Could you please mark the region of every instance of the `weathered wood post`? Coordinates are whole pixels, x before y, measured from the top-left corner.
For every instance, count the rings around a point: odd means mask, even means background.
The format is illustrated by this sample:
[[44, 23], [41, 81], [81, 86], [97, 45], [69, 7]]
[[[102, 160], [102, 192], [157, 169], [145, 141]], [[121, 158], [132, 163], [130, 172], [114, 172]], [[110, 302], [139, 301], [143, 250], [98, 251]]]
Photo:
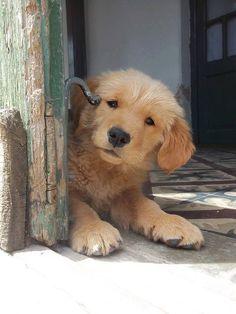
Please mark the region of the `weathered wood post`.
[[27, 173], [26, 133], [21, 120], [19, 111], [12, 109], [4, 109], [0, 111], [0, 248], [1, 248], [7, 251], [12, 251], [24, 248], [25, 242], [25, 228], [26, 206]]
[[28, 186], [28, 227], [29, 237], [33, 238], [48, 245], [53, 245], [59, 240], [67, 240], [68, 225], [66, 170], [67, 132], [67, 109], [64, 105], [64, 66], [62, 28], [62, 1], [56, 0], [0, 0], [0, 54], [1, 58], [0, 75], [0, 108], [14, 108], [19, 110], [27, 134]]

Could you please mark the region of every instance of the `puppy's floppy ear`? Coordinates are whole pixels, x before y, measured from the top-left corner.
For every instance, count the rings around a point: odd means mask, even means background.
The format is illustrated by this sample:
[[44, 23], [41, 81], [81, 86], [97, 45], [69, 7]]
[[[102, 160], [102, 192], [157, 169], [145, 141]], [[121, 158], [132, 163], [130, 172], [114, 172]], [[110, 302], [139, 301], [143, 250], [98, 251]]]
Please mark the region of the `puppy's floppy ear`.
[[192, 138], [189, 127], [187, 123], [183, 118], [177, 117], [174, 122], [170, 130], [164, 134], [164, 141], [159, 150], [157, 157], [157, 161], [161, 169], [169, 173], [180, 167], [186, 163], [191, 157], [195, 150], [195, 147], [192, 142]]
[[[82, 112], [86, 105], [88, 105], [88, 102], [81, 89], [79, 86], [76, 85], [72, 88], [71, 93], [70, 102], [71, 106], [70, 113], [71, 111], [70, 118], [71, 116], [72, 128], [74, 130], [76, 130], [79, 124], [80, 117]], [[90, 79], [86, 81], [87, 84], [91, 92], [94, 93], [96, 89], [98, 86], [98, 81], [95, 77], [95, 79]], [[89, 106], [91, 106], [90, 103]]]

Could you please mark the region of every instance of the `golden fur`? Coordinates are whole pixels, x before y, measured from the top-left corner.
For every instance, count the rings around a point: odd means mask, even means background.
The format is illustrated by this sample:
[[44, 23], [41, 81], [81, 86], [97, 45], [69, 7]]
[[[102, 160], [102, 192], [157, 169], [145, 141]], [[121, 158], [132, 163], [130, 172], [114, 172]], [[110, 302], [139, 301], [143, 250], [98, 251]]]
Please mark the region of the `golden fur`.
[[[183, 218], [163, 212], [157, 204], [143, 195], [141, 191], [141, 187], [153, 162], [157, 162], [160, 168], [169, 173], [187, 162], [194, 151], [189, 128], [183, 116], [183, 111], [172, 94], [165, 85], [136, 70], [129, 69], [125, 71], [109, 72], [87, 82], [94, 93], [102, 96], [102, 103], [97, 107], [90, 105], [82, 94], [79, 88], [75, 88], [71, 99], [72, 109], [72, 122], [69, 146], [69, 198], [72, 223], [70, 233], [70, 243], [73, 250], [89, 255], [106, 255], [119, 247], [122, 240], [119, 231], [109, 223], [99, 218], [103, 213], [108, 214], [113, 222], [121, 227], [140, 233], [152, 240], [163, 242], [170, 246], [199, 249], [203, 243], [203, 238], [199, 229]], [[122, 147], [113, 147], [108, 140], [108, 131], [113, 127], [120, 128], [130, 135], [130, 142]], [[107, 101], [115, 99], [118, 103], [118, 108], [109, 108]], [[156, 125], [147, 125], [144, 120], [150, 117]]]

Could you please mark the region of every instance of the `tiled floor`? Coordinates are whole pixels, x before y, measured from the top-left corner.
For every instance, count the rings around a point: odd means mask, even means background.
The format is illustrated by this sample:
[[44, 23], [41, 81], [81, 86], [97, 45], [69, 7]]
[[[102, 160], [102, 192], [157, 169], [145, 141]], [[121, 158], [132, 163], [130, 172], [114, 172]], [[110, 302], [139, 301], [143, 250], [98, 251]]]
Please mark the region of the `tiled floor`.
[[198, 225], [201, 229], [215, 232], [236, 238], [236, 149], [212, 148], [200, 148], [186, 165], [172, 174], [168, 176], [158, 169], [151, 171], [150, 175], [149, 192], [158, 204], [167, 212], [176, 213], [190, 219], [194, 223]]

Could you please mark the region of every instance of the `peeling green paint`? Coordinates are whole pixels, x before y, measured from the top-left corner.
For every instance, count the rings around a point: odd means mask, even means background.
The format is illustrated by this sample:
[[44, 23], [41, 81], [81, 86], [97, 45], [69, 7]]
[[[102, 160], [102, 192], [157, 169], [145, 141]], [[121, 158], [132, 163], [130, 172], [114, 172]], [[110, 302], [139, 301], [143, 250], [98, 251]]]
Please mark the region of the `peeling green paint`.
[[27, 57], [26, 48], [26, 43], [24, 39], [24, 29], [23, 31], [24, 21], [21, 12], [26, 1], [16, 1], [2, 0], [0, 3], [0, 53], [1, 57], [0, 70], [0, 108], [11, 108], [13, 107], [19, 110], [24, 123], [26, 126], [28, 119], [28, 114], [27, 105], [25, 99], [25, 69], [24, 65]]
[[48, 0], [46, 3], [47, 8], [42, 15], [42, 38], [44, 53], [45, 83], [45, 91], [46, 99], [53, 107], [55, 121], [56, 143], [57, 160], [56, 171], [57, 193], [57, 211], [56, 215], [57, 223], [57, 235], [58, 239], [67, 239], [68, 227], [67, 193], [66, 180], [67, 156], [66, 157], [67, 147], [67, 108], [64, 107], [64, 67], [62, 35], [62, 14], [61, 1]]
[[[24, 125], [27, 131], [29, 175], [29, 196], [30, 232], [31, 236], [50, 245], [55, 243], [57, 239], [63, 240], [67, 238], [68, 228], [67, 196], [66, 181], [67, 121], [67, 110], [64, 106], [64, 78], [62, 38], [62, 22], [61, 1], [54, 0], [0, 0], [0, 53], [1, 57], [0, 70], [0, 108], [10, 108], [14, 107], [20, 110]], [[57, 183], [57, 199], [56, 204], [49, 203], [46, 190], [47, 184], [47, 147], [45, 113], [45, 105], [48, 101], [53, 106], [55, 118], [55, 144], [57, 157], [55, 179]], [[39, 174], [40, 180], [36, 181], [37, 174]], [[26, 22], [32, 22], [29, 27]], [[34, 62], [38, 63], [34, 69]], [[34, 166], [39, 162], [39, 167]]]

